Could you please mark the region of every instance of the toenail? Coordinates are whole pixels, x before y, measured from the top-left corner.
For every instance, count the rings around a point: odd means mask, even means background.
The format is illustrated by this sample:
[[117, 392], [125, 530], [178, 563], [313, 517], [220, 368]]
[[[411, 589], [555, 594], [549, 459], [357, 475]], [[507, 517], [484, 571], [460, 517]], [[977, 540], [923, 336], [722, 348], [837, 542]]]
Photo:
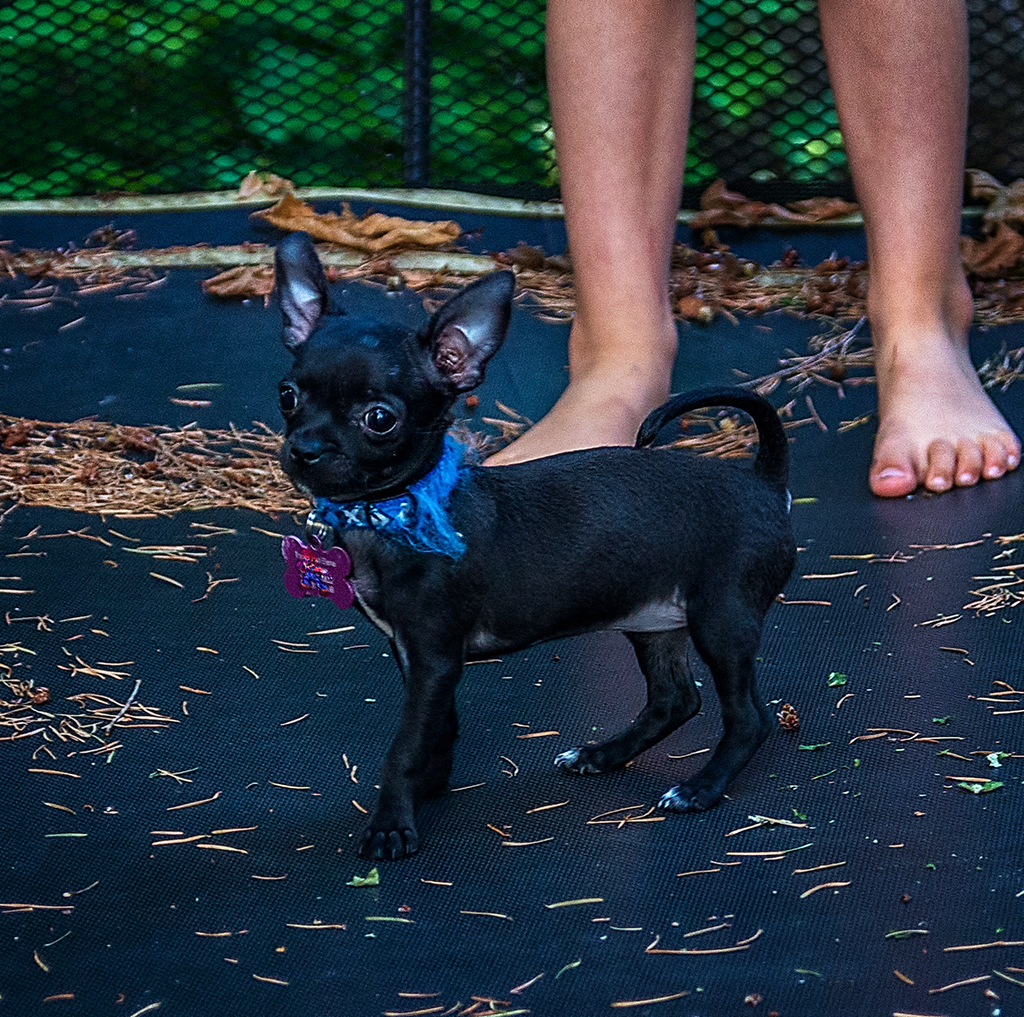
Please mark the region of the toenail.
[[1019, 463], [1019, 456], [1012, 454], [1010, 454], [1007, 459], [1008, 465], [1011, 468], [1016, 468]]
[[949, 484], [944, 478], [938, 477], [928, 482], [928, 487], [932, 490], [937, 492], [946, 490], [949, 486]]
[[994, 479], [1000, 477], [1003, 471], [997, 466], [990, 466], [985, 471], [986, 477]]
[[900, 478], [908, 476], [908, 472], [894, 467], [890, 467], [880, 471], [877, 475], [879, 479], [883, 479]]
[[963, 473], [958, 476], [957, 481], [960, 486], [970, 486], [976, 481], [972, 474], [968, 473]]

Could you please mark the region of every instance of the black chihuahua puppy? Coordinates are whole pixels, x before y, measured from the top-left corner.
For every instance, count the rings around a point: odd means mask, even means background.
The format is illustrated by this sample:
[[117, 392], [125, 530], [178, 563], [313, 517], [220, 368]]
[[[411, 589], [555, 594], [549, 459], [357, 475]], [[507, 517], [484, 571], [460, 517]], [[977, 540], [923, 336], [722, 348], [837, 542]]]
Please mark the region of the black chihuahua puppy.
[[[772, 729], [771, 715], [755, 688], [755, 660], [765, 616], [793, 570], [795, 549], [789, 514], [787, 441], [776, 413], [767, 401], [738, 389], [712, 389], [673, 398], [644, 421], [634, 449], [606, 446], [504, 467], [478, 467], [447, 434], [456, 398], [479, 384], [508, 327], [515, 282], [509, 271], [484, 276], [450, 299], [420, 329], [351, 317], [332, 308], [326, 279], [309, 236], [295, 232], [277, 246], [276, 270], [284, 321], [283, 341], [295, 359], [278, 392], [287, 430], [280, 457], [286, 474], [316, 505], [306, 525], [311, 545], [298, 544], [305, 561], [301, 593], [329, 593], [344, 605], [352, 600], [389, 637], [405, 683], [401, 721], [382, 768], [379, 801], [361, 841], [359, 853], [371, 859], [397, 859], [417, 851], [416, 806], [447, 788], [458, 725], [454, 695], [465, 661], [516, 650], [552, 638], [604, 629], [622, 630], [632, 643], [648, 686], [647, 704], [628, 728], [604, 742], [579, 746], [557, 755], [555, 765], [580, 775], [619, 769], [699, 712], [701, 701], [686, 658], [690, 638], [712, 673], [721, 705], [724, 734], [705, 768], [660, 798], [659, 808], [677, 812], [700, 811], [715, 805]], [[662, 427], [689, 409], [727, 405], [748, 412], [757, 425], [760, 446], [752, 467], [651, 445]], [[353, 570], [347, 578], [327, 574], [339, 560]]]

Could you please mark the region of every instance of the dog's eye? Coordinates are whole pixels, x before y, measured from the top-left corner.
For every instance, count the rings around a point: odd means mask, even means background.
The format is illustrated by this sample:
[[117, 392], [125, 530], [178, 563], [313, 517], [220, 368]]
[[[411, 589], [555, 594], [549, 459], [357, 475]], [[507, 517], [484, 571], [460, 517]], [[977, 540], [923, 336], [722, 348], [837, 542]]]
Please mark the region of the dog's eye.
[[392, 432], [398, 424], [398, 419], [395, 413], [385, 406], [378, 405], [371, 408], [364, 414], [363, 421], [366, 428], [375, 435], [386, 435]]
[[282, 383], [279, 388], [279, 403], [282, 414], [288, 415], [294, 412], [298, 405], [298, 397], [299, 395], [297, 387], [291, 383]]

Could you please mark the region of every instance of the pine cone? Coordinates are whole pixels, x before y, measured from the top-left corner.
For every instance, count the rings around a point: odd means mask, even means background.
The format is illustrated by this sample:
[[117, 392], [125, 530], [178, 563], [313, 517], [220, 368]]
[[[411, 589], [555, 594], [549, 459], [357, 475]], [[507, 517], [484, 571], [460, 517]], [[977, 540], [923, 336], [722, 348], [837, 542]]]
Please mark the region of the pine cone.
[[794, 707], [790, 703], [785, 703], [777, 714], [780, 724], [784, 730], [791, 731], [796, 731], [799, 727], [799, 717]]

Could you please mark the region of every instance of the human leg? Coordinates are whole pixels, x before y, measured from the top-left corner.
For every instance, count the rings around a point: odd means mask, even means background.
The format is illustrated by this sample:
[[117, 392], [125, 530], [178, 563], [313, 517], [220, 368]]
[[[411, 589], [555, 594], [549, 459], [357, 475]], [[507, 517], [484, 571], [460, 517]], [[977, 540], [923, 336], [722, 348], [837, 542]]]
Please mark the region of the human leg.
[[935, 492], [999, 477], [1020, 462], [1020, 443], [981, 386], [969, 357], [967, 335], [973, 309], [958, 253], [967, 105], [967, 24], [963, 0], [820, 0], [819, 6], [832, 83], [852, 175], [865, 220], [869, 271], [868, 310], [875, 352], [880, 420], [870, 478], [871, 489], [880, 496], [904, 496], [921, 483]]
[[694, 0], [549, 0], [547, 25], [548, 81], [578, 305], [569, 340], [569, 385], [554, 407], [532, 430], [487, 461], [496, 466], [587, 446], [633, 444], [639, 424], [668, 394], [677, 340], [668, 290], [669, 263], [683, 176], [692, 87], [695, 38]]

